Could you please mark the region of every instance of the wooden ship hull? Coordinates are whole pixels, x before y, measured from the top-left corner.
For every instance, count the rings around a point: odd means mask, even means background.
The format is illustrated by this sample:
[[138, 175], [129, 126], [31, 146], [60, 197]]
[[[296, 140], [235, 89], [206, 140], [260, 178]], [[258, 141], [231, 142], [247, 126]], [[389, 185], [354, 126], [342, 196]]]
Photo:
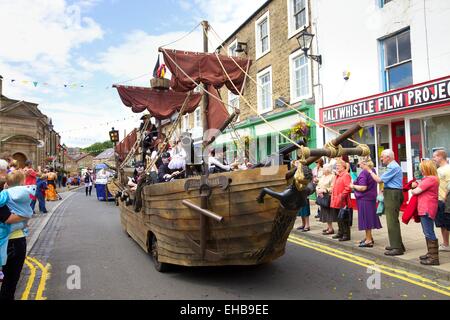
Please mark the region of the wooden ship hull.
[[277, 200], [269, 198], [262, 204], [255, 202], [262, 188], [267, 187], [278, 191], [285, 190], [287, 183], [285, 178], [287, 166], [280, 166], [277, 174], [261, 175], [261, 169], [215, 174], [208, 176], [212, 180], [219, 176], [226, 177], [230, 183], [226, 189], [214, 187], [208, 201], [208, 209], [223, 218], [220, 222], [208, 218], [206, 222], [206, 243], [203, 251], [201, 241], [201, 214], [185, 205], [183, 201], [188, 201], [199, 206], [202, 204], [199, 190], [185, 191], [186, 178], [170, 182], [145, 186], [143, 190], [143, 207], [139, 212], [135, 212], [132, 205], [127, 206], [125, 202], [119, 201], [122, 228], [130, 236], [147, 252], [154, 256], [156, 251], [158, 263], [191, 266], [255, 265], [270, 262], [284, 254], [287, 239], [295, 221], [297, 211], [283, 209]]

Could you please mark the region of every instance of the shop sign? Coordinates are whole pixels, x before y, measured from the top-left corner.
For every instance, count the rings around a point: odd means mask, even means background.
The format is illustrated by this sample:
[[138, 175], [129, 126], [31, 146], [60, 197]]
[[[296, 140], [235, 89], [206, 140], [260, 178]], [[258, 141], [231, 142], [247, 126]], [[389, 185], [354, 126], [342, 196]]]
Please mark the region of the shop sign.
[[384, 93], [344, 103], [324, 108], [320, 110], [320, 119], [322, 124], [339, 124], [351, 122], [361, 119], [367, 120], [373, 118], [373, 119], [396, 113], [402, 113], [419, 111], [425, 109], [435, 108], [450, 105], [450, 76], [442, 78], [408, 87], [391, 91]]

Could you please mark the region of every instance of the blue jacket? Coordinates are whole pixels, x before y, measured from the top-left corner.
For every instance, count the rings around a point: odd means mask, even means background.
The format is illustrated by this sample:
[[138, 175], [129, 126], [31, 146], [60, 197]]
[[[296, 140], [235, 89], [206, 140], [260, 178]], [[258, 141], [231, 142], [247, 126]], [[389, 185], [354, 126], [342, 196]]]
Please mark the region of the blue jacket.
[[[33, 212], [30, 205], [32, 200], [31, 197], [35, 195], [36, 191], [36, 186], [32, 185], [33, 186], [21, 186], [5, 189], [0, 192], [0, 206], [7, 205], [11, 212], [25, 218], [31, 218]], [[0, 223], [0, 265], [2, 266], [6, 264], [8, 239], [10, 233], [16, 230], [23, 229], [25, 234], [27, 233], [26, 226], [26, 222], [21, 222], [9, 225], [4, 223]]]

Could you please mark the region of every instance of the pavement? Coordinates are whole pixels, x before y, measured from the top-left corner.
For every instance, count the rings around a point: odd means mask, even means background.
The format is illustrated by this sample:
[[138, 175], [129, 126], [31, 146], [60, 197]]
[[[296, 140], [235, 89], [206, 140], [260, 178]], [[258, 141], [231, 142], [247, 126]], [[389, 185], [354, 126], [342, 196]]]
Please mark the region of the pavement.
[[[425, 266], [420, 264], [419, 257], [427, 252], [425, 238], [420, 223], [411, 222], [407, 225], [400, 222], [403, 241], [406, 251], [404, 255], [392, 257], [384, 256], [385, 246], [389, 245], [387, 227], [385, 215], [380, 217], [383, 228], [372, 231], [375, 244], [373, 248], [362, 248], [358, 247], [359, 241], [365, 238], [365, 231], [358, 231], [358, 218], [357, 211], [354, 211], [353, 220], [353, 225], [351, 228], [351, 241], [343, 242], [333, 239], [331, 235], [322, 235], [322, 230], [326, 228], [326, 224], [322, 223], [314, 217], [316, 215], [318, 206], [311, 201], [310, 232], [302, 232], [295, 229], [303, 224], [300, 217], [297, 218], [292, 232], [302, 238], [309, 239], [349, 251], [355, 254], [370, 258], [392, 266], [403, 268], [407, 270], [411, 270], [430, 277], [442, 279], [446, 281], [450, 281], [450, 252], [439, 252], [440, 266]], [[439, 243], [442, 243], [441, 229], [435, 228], [435, 232], [439, 239]], [[337, 223], [332, 223], [336, 233], [338, 229]]]

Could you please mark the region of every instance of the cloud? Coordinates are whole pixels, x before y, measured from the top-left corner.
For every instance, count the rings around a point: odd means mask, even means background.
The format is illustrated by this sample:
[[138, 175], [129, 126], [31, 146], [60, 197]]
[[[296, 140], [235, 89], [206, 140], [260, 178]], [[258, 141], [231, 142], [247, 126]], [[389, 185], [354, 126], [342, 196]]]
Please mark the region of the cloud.
[[80, 7], [76, 5], [68, 5], [62, 0], [43, 0], [33, 1], [18, 0], [14, 1], [2, 2], [0, 13], [0, 38], [3, 44], [0, 53], [0, 59], [12, 62], [24, 62], [33, 63], [37, 61], [44, 61], [59, 67], [67, 65], [70, 56], [70, 51], [82, 44], [102, 38], [103, 32], [100, 26], [91, 18], [82, 16]]

